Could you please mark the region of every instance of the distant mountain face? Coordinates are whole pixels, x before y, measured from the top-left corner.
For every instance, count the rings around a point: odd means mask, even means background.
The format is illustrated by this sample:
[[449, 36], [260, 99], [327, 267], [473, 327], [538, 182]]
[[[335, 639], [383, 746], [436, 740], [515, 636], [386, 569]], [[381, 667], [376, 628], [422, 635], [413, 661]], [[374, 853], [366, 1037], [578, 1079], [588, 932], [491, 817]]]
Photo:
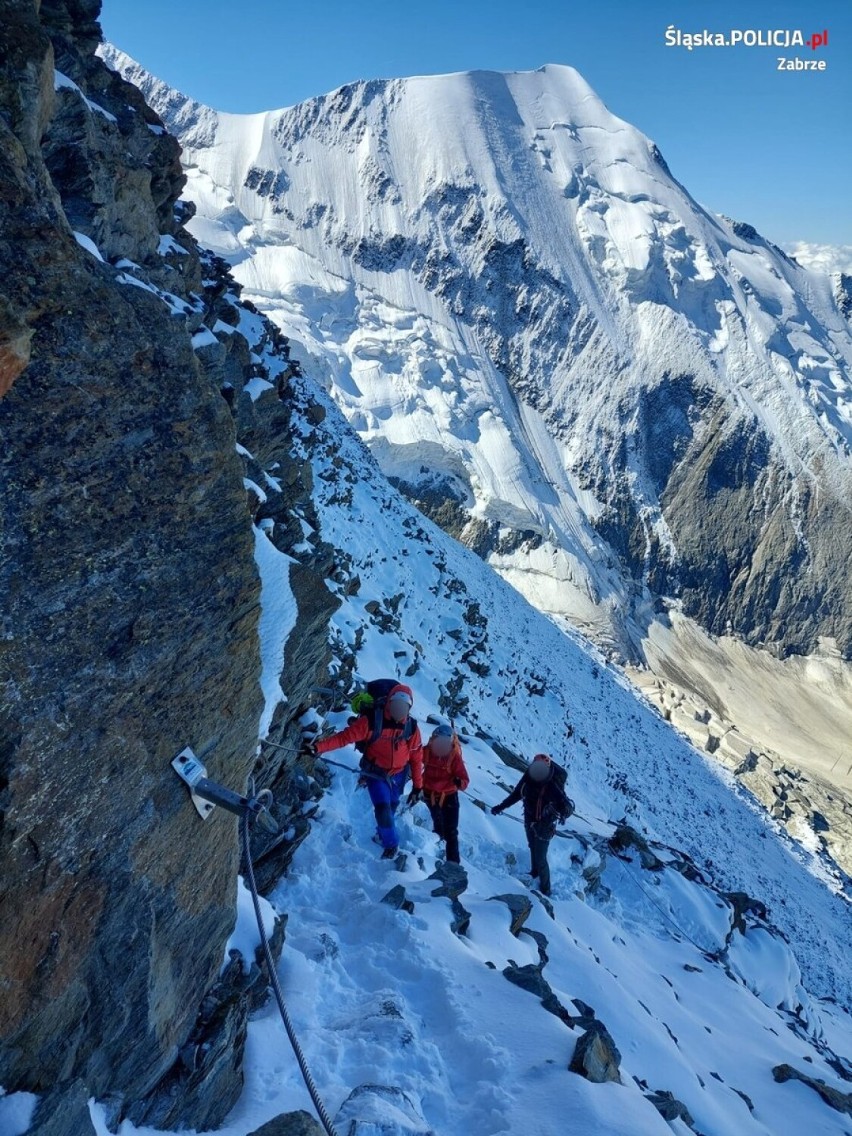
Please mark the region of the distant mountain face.
[[108, 48], [107, 60], [138, 85], [182, 142], [196, 236], [228, 259], [250, 297], [315, 357], [314, 368], [387, 473], [422, 509], [482, 555], [541, 608], [567, 617], [630, 655], [651, 621], [673, 605], [711, 631], [784, 653], [813, 651], [821, 637], [833, 637], [845, 658], [852, 658], [852, 593], [846, 568], [852, 535], [852, 339], [835, 282], [802, 269], [749, 226], [709, 215], [672, 176], [654, 143], [607, 110], [575, 70], [550, 66], [531, 73], [471, 73], [432, 78], [358, 83], [283, 111], [247, 116], [222, 115], [178, 95]]

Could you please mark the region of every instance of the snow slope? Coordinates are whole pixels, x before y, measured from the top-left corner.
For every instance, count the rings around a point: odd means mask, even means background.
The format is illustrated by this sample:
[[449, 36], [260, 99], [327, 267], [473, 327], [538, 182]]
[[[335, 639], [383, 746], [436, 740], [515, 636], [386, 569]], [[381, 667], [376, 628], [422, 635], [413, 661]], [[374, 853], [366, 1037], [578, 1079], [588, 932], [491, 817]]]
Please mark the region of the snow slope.
[[[270, 898], [289, 920], [280, 971], [288, 1003], [315, 1079], [341, 1133], [489, 1136], [498, 1133], [648, 1136], [691, 1131], [682, 1118], [667, 1124], [647, 1095], [670, 1092], [704, 1135], [844, 1136], [851, 1122], [802, 1082], [775, 1083], [772, 1071], [785, 1063], [845, 1094], [852, 1050], [852, 924], [839, 881], [781, 835], [705, 757], [676, 737], [634, 694], [618, 673], [532, 608], [485, 565], [400, 500], [331, 404], [321, 426], [296, 425], [313, 462], [322, 538], [339, 548], [338, 583], [342, 603], [331, 628], [342, 682], [353, 664], [361, 677], [410, 672], [419, 721], [435, 720], [451, 701], [473, 783], [462, 808], [461, 850], [469, 881], [456, 906], [433, 876], [440, 850], [421, 805], [401, 817], [405, 865], [378, 861], [371, 810], [353, 775], [332, 767], [331, 787], [289, 873]], [[520, 756], [547, 749], [566, 764], [577, 813], [551, 847], [555, 894], [550, 905], [524, 884], [526, 852], [522, 826], [510, 814], [495, 818], [475, 804], [498, 802], [519, 775], [499, 758], [493, 739]], [[250, 1025], [245, 1093], [221, 1132], [241, 1136], [282, 1111], [311, 1106], [271, 1004]], [[621, 1055], [621, 1083], [590, 1084], [566, 1069], [590, 1009], [609, 1031]], [[645, 851], [626, 845], [619, 859], [606, 841], [622, 816], [651, 841]], [[512, 935], [510, 905], [528, 899], [531, 913], [519, 933]], [[398, 884], [415, 907], [411, 914], [380, 901]], [[90, 1106], [99, 1136], [107, 1135], [101, 1105]], [[326, 724], [339, 727], [347, 715], [326, 709]], [[354, 768], [357, 756], [343, 751], [332, 755]], [[145, 1131], [124, 1123], [121, 1136]]]

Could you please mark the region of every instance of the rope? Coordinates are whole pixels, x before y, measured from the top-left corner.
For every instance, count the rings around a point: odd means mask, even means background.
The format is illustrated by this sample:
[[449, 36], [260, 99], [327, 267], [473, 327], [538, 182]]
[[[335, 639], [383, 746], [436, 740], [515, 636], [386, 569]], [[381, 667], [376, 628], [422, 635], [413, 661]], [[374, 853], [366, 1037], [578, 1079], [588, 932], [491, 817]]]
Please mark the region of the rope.
[[[381, 776], [360, 770], [333, 760], [324, 755], [314, 754], [315, 758], [359, 776], [383, 779]], [[263, 739], [261, 744], [298, 756], [307, 752], [301, 747], [286, 746]], [[575, 810], [572, 815], [589, 824], [601, 823], [614, 829], [618, 827], [617, 823], [600, 817], [587, 817]], [[460, 794], [469, 797], [473, 802], [490, 811], [490, 806], [466, 790], [459, 790]], [[455, 734], [454, 720], [450, 718], [450, 724]], [[568, 835], [557, 830], [556, 835], [562, 836]], [[521, 823], [516, 817], [510, 818]]]
[[241, 831], [243, 851], [246, 867], [246, 874], [251, 892], [254, 909], [270, 980], [284, 1025], [303, 1077], [319, 1118], [328, 1136], [338, 1135], [321, 1099], [300, 1045], [286, 1007], [266, 934], [260, 907], [259, 899], [250, 852], [249, 823], [248, 811], [244, 811], [241, 820]]
[[363, 778], [372, 779], [383, 781], [388, 781], [390, 777], [353, 767], [340, 762], [327, 758], [325, 755], [317, 754], [316, 759], [322, 761], [328, 764], [340, 768]]
[[[612, 854], [624, 871], [633, 881], [647, 899], [676, 931], [690, 942], [702, 955], [707, 955], [708, 951], [686, 932], [646, 889], [639, 878], [632, 871], [628, 872], [625, 861], [617, 855]], [[373, 777], [377, 779], [384, 779], [376, 775], [363, 771], [333, 760], [317, 753], [316, 757], [326, 763], [363, 777]], [[617, 823], [601, 818], [588, 818], [575, 810], [573, 815], [589, 824], [599, 823], [604, 824], [614, 829], [618, 827]], [[490, 813], [491, 807], [487, 803], [466, 790], [459, 790], [460, 795], [468, 797], [472, 802]], [[574, 834], [571, 830], [563, 831], [556, 829], [554, 836], [565, 839], [572, 839]], [[293, 748], [266, 741], [263, 743], [293, 753], [302, 752]], [[267, 960], [271, 973], [274, 973], [266, 945], [265, 938], [261, 927], [261, 932], [267, 954]], [[526, 823], [520, 818], [506, 813], [510, 820], [522, 825]], [[261, 926], [259, 911], [259, 907], [256, 903], [256, 911], [259, 926]], [[254, 875], [251, 871], [251, 863], [247, 856], [252, 883]], [[455, 726], [452, 718], [450, 718], [451, 727], [455, 734]], [[295, 1040], [292, 1034], [291, 1041]], [[283, 1005], [279, 1000], [279, 1006]], [[294, 1042], [294, 1048], [298, 1043]]]
[[[459, 790], [460, 794], [469, 798], [474, 803], [490, 813], [491, 807], [486, 802], [476, 797], [467, 790]], [[576, 834], [572, 829], [562, 830], [557, 828], [554, 833], [554, 836], [565, 839], [572, 839]], [[498, 815], [505, 816], [516, 823], [525, 824], [524, 820], [509, 813], [504, 812]], [[570, 815], [585, 821], [590, 824], [595, 823], [576, 811]], [[617, 825], [610, 821], [605, 821], [600, 817], [600, 823], [606, 824], [617, 829]]]
[[710, 953], [707, 948], [702, 946], [693, 939], [655, 899], [646, 889], [639, 878], [632, 871], [628, 872], [626, 865], [628, 863], [632, 864], [632, 861], [625, 861], [618, 855], [613, 853], [615, 859], [621, 866], [625, 873], [639, 888], [648, 900], [672, 926], [681, 935], [691, 942], [701, 954], [706, 956]]
[[353, 767], [329, 758], [323, 754], [316, 753], [312, 754], [304, 749], [285, 746], [265, 740], [261, 743], [296, 755], [312, 756], [317, 760], [344, 770], [362, 778], [387, 781], [388, 777], [384, 775]]

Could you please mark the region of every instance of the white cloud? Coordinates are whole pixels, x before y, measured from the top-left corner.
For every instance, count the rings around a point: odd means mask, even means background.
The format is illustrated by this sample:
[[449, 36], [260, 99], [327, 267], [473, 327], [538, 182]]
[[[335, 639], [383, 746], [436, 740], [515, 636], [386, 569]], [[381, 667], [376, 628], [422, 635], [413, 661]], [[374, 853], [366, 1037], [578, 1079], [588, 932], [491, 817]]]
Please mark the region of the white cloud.
[[852, 275], [852, 245], [832, 245], [811, 243], [800, 241], [793, 243], [789, 243], [783, 246], [785, 251], [792, 256], [804, 267], [811, 270], [825, 273], [840, 272]]

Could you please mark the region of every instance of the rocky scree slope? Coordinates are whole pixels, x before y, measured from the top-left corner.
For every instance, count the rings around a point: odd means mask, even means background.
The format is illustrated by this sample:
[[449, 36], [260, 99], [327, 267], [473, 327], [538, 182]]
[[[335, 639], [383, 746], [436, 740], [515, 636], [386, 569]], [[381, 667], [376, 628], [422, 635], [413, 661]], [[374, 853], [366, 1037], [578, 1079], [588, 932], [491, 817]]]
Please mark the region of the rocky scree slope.
[[852, 592], [845, 566], [852, 530], [851, 330], [829, 279], [805, 271], [748, 225], [711, 216], [674, 179], [654, 143], [610, 113], [572, 68], [549, 66], [531, 73], [486, 73], [356, 83], [284, 110], [249, 116], [220, 114], [172, 91], [111, 47], [106, 58], [141, 87], [181, 140], [198, 235], [228, 258], [251, 296], [316, 357], [313, 366], [386, 471], [428, 514], [483, 555], [542, 609], [562, 613], [635, 658], [646, 626], [673, 601], [705, 629], [777, 651], [810, 653], [827, 635], [852, 659]]
[[[288, 448], [291, 363], [286, 339], [244, 302], [221, 262], [202, 252], [183, 226], [192, 209], [178, 199], [184, 184], [178, 145], [138, 92], [96, 58], [98, 0], [44, 0], [42, 4], [0, 2], [0, 535], [0, 1086], [40, 1095], [33, 1132], [57, 1134], [91, 1132], [86, 1100], [108, 1099], [112, 1120], [153, 1115], [167, 1094], [171, 1122], [198, 1128], [216, 1125], [240, 1093], [242, 1039], [256, 975], [235, 962], [220, 980], [225, 942], [233, 926], [238, 851], [233, 818], [201, 825], [168, 765], [179, 749], [191, 744], [215, 777], [241, 791], [250, 770], [277, 792], [280, 817], [294, 840], [277, 848], [278, 870], [308, 828], [304, 810], [314, 792], [279, 750], [255, 754], [264, 699], [260, 687], [258, 532], [289, 553], [311, 519], [310, 468]], [[276, 707], [268, 735], [281, 742], [326, 663], [326, 620], [337, 602], [323, 583], [333, 561], [322, 543], [294, 556], [290, 574], [299, 657], [280, 660], [291, 702]], [[275, 481], [264, 494], [238, 440], [262, 455], [275, 446]], [[275, 857], [268, 858], [267, 881], [276, 875]]]

